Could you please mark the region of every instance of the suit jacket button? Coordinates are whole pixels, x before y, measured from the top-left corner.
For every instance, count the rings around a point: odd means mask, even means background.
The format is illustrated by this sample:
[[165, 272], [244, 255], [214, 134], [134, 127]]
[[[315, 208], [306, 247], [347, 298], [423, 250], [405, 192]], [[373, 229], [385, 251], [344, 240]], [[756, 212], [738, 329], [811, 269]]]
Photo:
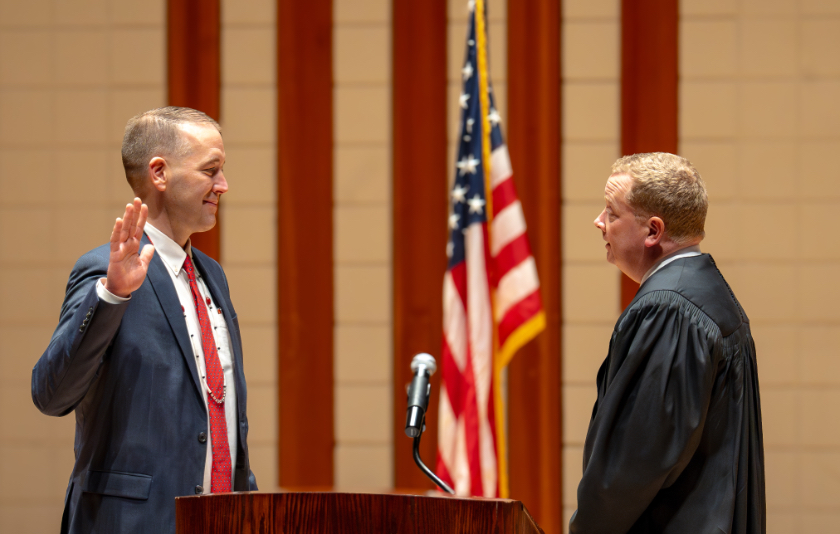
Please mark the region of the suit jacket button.
[[205, 443], [207, 439], [206, 433], [205, 432], [201, 432], [198, 436], [198, 441], [201, 443]]
[[196, 485], [195, 488], [195, 494], [203, 494], [204, 489], [203, 488], [201, 485]]

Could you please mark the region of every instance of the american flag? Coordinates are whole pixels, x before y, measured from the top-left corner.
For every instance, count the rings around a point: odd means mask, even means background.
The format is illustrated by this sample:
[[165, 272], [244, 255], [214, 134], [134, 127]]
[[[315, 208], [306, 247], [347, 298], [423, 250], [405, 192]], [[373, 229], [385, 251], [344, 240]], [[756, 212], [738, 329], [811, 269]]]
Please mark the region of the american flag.
[[504, 430], [504, 408], [500, 384], [501, 373], [516, 351], [545, 327], [535, 261], [531, 255], [522, 208], [515, 191], [510, 160], [500, 127], [500, 119], [487, 75], [486, 16], [482, 0], [470, 1], [471, 11], [465, 61], [462, 71], [463, 89], [459, 99], [461, 110], [461, 130], [448, 224], [450, 236], [447, 246], [448, 266], [444, 279], [443, 298], [444, 313], [437, 474], [461, 495], [507, 497], [508, 492]]

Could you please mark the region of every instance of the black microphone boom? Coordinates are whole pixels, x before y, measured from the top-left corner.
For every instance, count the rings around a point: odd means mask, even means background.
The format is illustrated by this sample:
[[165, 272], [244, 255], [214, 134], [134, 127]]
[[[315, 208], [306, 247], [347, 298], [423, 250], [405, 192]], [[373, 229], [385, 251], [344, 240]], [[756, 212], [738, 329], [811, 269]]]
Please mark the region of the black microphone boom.
[[434, 357], [425, 353], [419, 353], [412, 359], [411, 368], [414, 375], [408, 389], [408, 401], [405, 432], [407, 436], [413, 438], [413, 455], [415, 462], [422, 472], [438, 486], [449, 494], [455, 494], [454, 490], [438, 477], [423, 463], [419, 453], [419, 445], [422, 433], [425, 429], [425, 414], [427, 410], [430, 391], [429, 379], [436, 370], [436, 363]]

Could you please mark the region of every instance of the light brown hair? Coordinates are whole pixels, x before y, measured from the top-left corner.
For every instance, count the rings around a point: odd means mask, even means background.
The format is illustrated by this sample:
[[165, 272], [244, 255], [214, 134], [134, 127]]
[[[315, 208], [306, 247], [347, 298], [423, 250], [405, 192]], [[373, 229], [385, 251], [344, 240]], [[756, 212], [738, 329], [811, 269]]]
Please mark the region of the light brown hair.
[[146, 176], [148, 163], [151, 159], [158, 156], [165, 157], [182, 154], [188, 149], [179, 131], [179, 126], [185, 124], [208, 124], [214, 126], [221, 134], [221, 127], [216, 121], [201, 111], [184, 107], [167, 106], [150, 110], [131, 118], [126, 125], [122, 146], [122, 158], [127, 181], [134, 191], [138, 192]]
[[708, 207], [708, 198], [705, 185], [700, 175], [687, 159], [673, 154], [659, 152], [636, 154], [622, 157], [612, 165], [612, 174], [627, 174], [633, 181], [625, 200], [633, 209], [637, 218], [646, 219], [652, 216], [659, 216], [665, 224], [665, 232], [675, 242], [684, 243], [698, 237], [702, 239], [705, 235], [704, 225]]

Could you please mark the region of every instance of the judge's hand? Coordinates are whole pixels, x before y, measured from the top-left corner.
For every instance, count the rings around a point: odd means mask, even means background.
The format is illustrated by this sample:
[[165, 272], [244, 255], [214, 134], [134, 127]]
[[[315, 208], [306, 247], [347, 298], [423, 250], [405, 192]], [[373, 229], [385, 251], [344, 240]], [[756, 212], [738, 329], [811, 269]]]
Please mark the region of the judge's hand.
[[110, 239], [110, 257], [105, 284], [105, 288], [116, 296], [126, 298], [141, 286], [146, 276], [148, 266], [153, 256], [154, 250], [153, 245], [145, 245], [140, 252], [139, 247], [148, 214], [148, 208], [139, 198], [135, 198], [132, 203], [127, 205], [123, 217], [116, 220]]

